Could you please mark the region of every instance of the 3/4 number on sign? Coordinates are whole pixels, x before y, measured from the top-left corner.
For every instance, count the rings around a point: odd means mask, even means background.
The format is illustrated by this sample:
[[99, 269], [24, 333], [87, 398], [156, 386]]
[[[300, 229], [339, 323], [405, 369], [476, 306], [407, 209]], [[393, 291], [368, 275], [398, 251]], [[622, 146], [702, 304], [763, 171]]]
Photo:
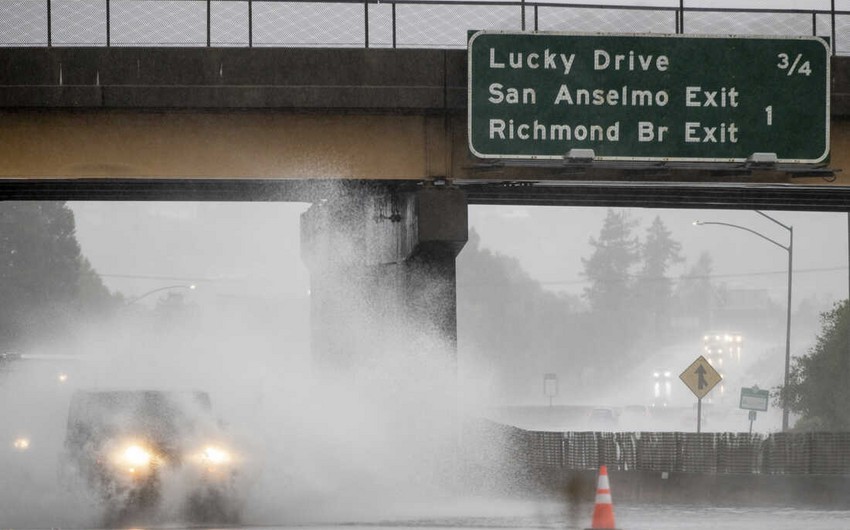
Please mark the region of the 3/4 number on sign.
[[786, 53], [778, 53], [779, 62], [776, 66], [782, 70], [787, 70], [787, 75], [790, 76], [796, 73], [800, 75], [810, 76], [812, 72], [810, 62], [806, 59], [801, 65], [802, 55], [800, 52], [794, 57], [793, 62], [790, 60], [790, 56]]

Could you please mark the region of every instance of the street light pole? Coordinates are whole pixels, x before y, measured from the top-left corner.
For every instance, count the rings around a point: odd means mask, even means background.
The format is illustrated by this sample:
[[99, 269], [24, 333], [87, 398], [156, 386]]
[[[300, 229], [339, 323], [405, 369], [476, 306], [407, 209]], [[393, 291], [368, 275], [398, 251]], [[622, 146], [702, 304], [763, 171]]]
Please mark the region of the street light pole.
[[790, 344], [791, 322], [792, 284], [793, 246], [793, 227], [789, 226], [788, 267], [787, 308], [786, 321], [786, 349], [785, 356], [784, 389], [785, 397], [783, 400], [783, 413], [782, 428], [784, 433], [789, 427], [789, 413], [788, 398], [790, 370]]
[[787, 291], [786, 324], [784, 375], [783, 391], [786, 395], [783, 399], [782, 432], [788, 431], [789, 425], [789, 409], [787, 392], [788, 392], [790, 373], [790, 347], [791, 325], [792, 290], [793, 244], [793, 226], [787, 225], [759, 210], [754, 211], [764, 217], [788, 231], [789, 237], [789, 242], [787, 246], [780, 243], [756, 231], [746, 227], [734, 224], [721, 222], [711, 222], [695, 221], [693, 225], [717, 225], [730, 227], [746, 231], [763, 239], [785, 250], [788, 254]]
[[793, 246], [793, 227], [785, 224], [768, 215], [761, 211], [754, 210], [759, 214], [787, 230], [789, 234], [789, 243], [786, 249], [788, 253], [788, 275], [787, 298], [786, 329], [786, 345], [785, 360], [784, 383], [783, 389], [785, 394], [783, 401], [783, 411], [782, 428], [783, 432], [787, 431], [789, 426], [789, 419], [788, 394], [790, 371], [790, 343], [791, 321], [792, 286]]

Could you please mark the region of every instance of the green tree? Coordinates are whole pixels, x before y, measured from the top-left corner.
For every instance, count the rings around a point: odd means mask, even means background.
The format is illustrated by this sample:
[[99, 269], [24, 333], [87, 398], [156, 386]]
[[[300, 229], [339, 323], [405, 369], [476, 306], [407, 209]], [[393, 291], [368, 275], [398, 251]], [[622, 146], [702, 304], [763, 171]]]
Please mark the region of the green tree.
[[641, 322], [634, 318], [635, 298], [633, 269], [639, 261], [640, 249], [638, 238], [632, 233], [637, 224], [626, 212], [608, 210], [598, 237], [589, 239], [593, 252], [588, 259], [582, 258], [583, 274], [590, 282], [583, 292], [590, 309], [582, 334], [588, 342], [588, 356], [595, 368], [604, 368], [589, 372], [585, 382], [592, 385], [601, 384], [612, 376], [617, 376], [629, 367], [627, 360], [638, 351], [636, 341], [641, 331]]
[[806, 355], [794, 359], [787, 388], [779, 388], [775, 399], [780, 407], [784, 400], [788, 402], [790, 410], [801, 415], [794, 428], [800, 430], [849, 431], [850, 427], [850, 385], [845, 381], [850, 370], [850, 337], [850, 308], [846, 299], [821, 315], [822, 328], [815, 344]]
[[87, 260], [82, 256], [76, 238], [73, 212], [62, 202], [1, 202], [0, 208], [0, 297], [3, 301], [0, 311], [0, 348], [22, 347], [40, 338], [60, 336], [74, 322], [93, 312], [106, 310], [115, 302]]
[[673, 281], [667, 275], [671, 266], [683, 261], [681, 254], [681, 244], [672, 239], [672, 234], [657, 215], [647, 230], [645, 238], [640, 247], [640, 254], [642, 266], [637, 279], [636, 293], [637, 305], [640, 309], [640, 314], [647, 320], [657, 333], [666, 328], [665, 323], [669, 317], [673, 293]]
[[617, 312], [629, 305], [632, 293], [632, 269], [639, 259], [639, 240], [631, 233], [637, 223], [629, 217], [626, 212], [619, 212], [609, 209], [598, 238], [591, 237], [589, 241], [594, 250], [589, 258], [582, 258], [583, 274], [591, 284], [583, 292], [593, 312]]

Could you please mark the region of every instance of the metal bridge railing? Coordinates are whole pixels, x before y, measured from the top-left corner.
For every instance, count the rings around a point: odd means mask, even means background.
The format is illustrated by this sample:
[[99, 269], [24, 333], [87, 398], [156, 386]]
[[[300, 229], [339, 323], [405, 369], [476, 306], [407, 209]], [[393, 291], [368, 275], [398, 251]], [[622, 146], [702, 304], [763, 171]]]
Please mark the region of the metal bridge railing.
[[680, 0], [678, 7], [661, 6], [595, 5], [517, 0], [503, 1], [477, 0], [26, 0], [3, 0], [0, 4], [0, 46], [112, 46], [345, 47], [466, 48], [467, 30], [510, 30], [624, 33], [724, 34], [793, 36], [818, 35], [832, 39], [834, 54], [850, 54], [850, 11], [837, 9], [833, 0], [829, 9], [764, 9], [688, 7]]

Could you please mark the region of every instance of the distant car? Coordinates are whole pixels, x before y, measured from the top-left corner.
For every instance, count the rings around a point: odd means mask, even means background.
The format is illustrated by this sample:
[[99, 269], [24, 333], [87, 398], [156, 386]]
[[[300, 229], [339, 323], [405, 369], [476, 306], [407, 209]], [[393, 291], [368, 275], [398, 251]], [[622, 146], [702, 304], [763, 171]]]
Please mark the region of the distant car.
[[643, 405], [628, 405], [623, 408], [623, 414], [627, 414], [631, 416], [640, 417], [646, 417], [650, 416], [650, 407]]
[[18, 361], [22, 358], [21, 354], [13, 352], [5, 352], [0, 354], [0, 362], [5, 362]]
[[213, 416], [209, 396], [203, 392], [130, 391], [77, 391], [72, 397], [69, 409], [64, 458], [64, 476], [79, 479], [103, 504], [106, 524], [126, 524], [145, 519], [157, 513], [166, 485], [176, 484], [167, 491], [181, 492], [182, 515], [191, 522], [238, 523], [239, 504], [235, 489], [238, 472], [236, 455], [230, 449], [223, 431]]
[[623, 408], [620, 417], [620, 422], [624, 428], [633, 431], [650, 430], [652, 419], [651, 408], [644, 405], [628, 405]]
[[588, 423], [591, 430], [608, 431], [618, 429], [618, 422], [617, 417], [613, 409], [609, 408], [594, 408], [589, 415]]
[[7, 371], [11, 369], [11, 365], [15, 362], [21, 360], [21, 354], [9, 352], [5, 352], [0, 354], [0, 371]]

